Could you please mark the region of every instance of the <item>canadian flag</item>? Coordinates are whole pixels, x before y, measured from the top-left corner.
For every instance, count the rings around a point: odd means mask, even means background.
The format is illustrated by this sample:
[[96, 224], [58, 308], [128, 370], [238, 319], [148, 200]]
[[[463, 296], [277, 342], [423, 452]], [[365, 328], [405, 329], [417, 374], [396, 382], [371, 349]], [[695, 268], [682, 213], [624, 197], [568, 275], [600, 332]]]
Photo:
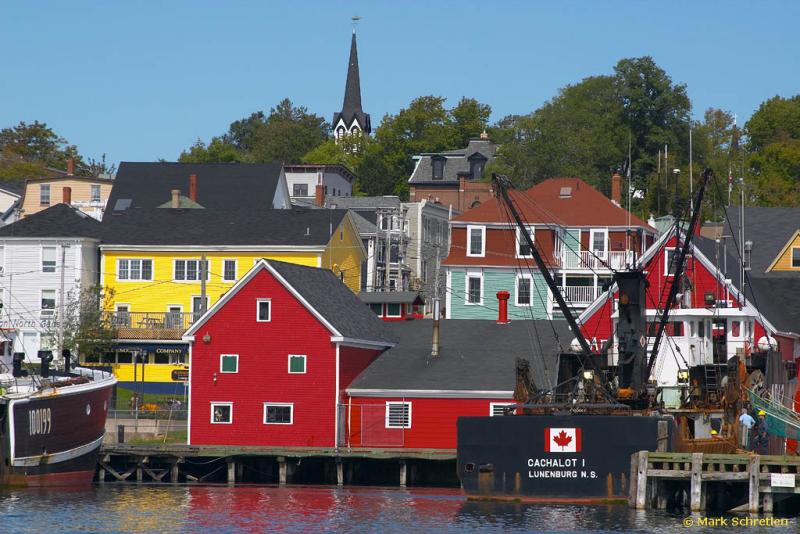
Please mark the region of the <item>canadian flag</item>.
[[581, 452], [581, 428], [551, 428], [549, 427], [544, 429], [544, 448], [545, 452], [570, 453], [574, 453]]

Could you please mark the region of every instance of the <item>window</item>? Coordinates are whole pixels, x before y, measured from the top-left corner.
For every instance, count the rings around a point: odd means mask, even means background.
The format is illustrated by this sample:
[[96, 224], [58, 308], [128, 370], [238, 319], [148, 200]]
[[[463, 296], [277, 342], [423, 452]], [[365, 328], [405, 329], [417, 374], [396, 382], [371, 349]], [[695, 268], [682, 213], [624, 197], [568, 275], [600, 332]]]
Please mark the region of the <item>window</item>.
[[532, 285], [532, 278], [529, 276], [521, 275], [517, 277], [516, 298], [516, 306], [530, 306], [532, 303], [532, 297], [531, 293]]
[[291, 425], [293, 422], [293, 405], [288, 403], [264, 403], [264, 424], [286, 424]]
[[50, 184], [40, 184], [40, 205], [45, 206], [49, 206], [51, 201], [50, 192]]
[[211, 424], [232, 424], [232, 416], [233, 402], [211, 402]]
[[239, 356], [235, 354], [220, 354], [220, 373], [238, 373], [238, 360]]
[[271, 321], [271, 299], [257, 299], [257, 322], [267, 322]]
[[223, 260], [223, 281], [236, 281], [236, 276], [237, 264], [236, 260]]
[[504, 409], [509, 406], [514, 406], [514, 404], [504, 403], [490, 403], [489, 416], [505, 416]]
[[731, 324], [731, 336], [737, 338], [741, 337], [741, 322], [737, 320], [738, 321], [732, 321]]
[[90, 202], [101, 202], [101, 185], [90, 185]]
[[47, 273], [56, 273], [56, 247], [42, 247], [42, 272]]
[[470, 173], [473, 180], [478, 180], [482, 178], [484, 168], [486, 160], [479, 158], [481, 159], [476, 159], [470, 162]]
[[202, 269], [205, 268], [205, 279], [209, 280], [208, 265], [208, 260], [175, 260], [174, 265], [174, 280], [179, 281], [200, 281]]
[[198, 320], [208, 309], [208, 297], [206, 296], [204, 301], [202, 296], [192, 296], [192, 307], [193, 321]]
[[51, 317], [55, 315], [56, 295], [56, 290], [41, 290], [41, 317]]
[[115, 326], [120, 327], [130, 327], [131, 322], [130, 315], [130, 309], [128, 305], [117, 304], [116, 311]]
[[306, 374], [306, 355], [288, 355], [288, 372], [291, 374]]
[[439, 156], [432, 156], [432, 180], [443, 180], [444, 176], [444, 170], [446, 158]]
[[298, 197], [308, 197], [308, 184], [301, 183], [293, 184], [293, 196]]
[[482, 275], [467, 275], [467, 287], [466, 304], [482, 304]]
[[792, 261], [791, 266], [794, 268], [800, 268], [800, 247], [793, 247], [792, 250]]
[[591, 241], [591, 250], [596, 254], [602, 257], [602, 255], [606, 252], [607, 238], [607, 230], [596, 230], [594, 229], [590, 231]]
[[[518, 227], [516, 230], [516, 238], [517, 248], [516, 253], [518, 258], [525, 258], [532, 257], [531, 247], [528, 244], [524, 237], [521, 233]], [[528, 229], [531, 242], [535, 242], [535, 230], [533, 227], [529, 227]]]
[[665, 259], [664, 272], [666, 276], [672, 276], [674, 273], [674, 269], [675, 255], [676, 249], [672, 248], [667, 248], [664, 255]]
[[467, 256], [482, 257], [485, 255], [485, 236], [486, 228], [483, 226], [467, 226]]
[[386, 409], [385, 424], [386, 428], [411, 428], [411, 402], [386, 402]]
[[378, 316], [382, 316], [383, 314], [383, 304], [379, 303], [372, 303], [369, 305], [371, 310]]
[[183, 323], [182, 318], [183, 316], [182, 311], [183, 311], [181, 306], [173, 305], [175, 306], [168, 306], [168, 310], [165, 319], [164, 324], [165, 328], [172, 329], [176, 329], [183, 328]]
[[401, 303], [387, 303], [387, 317], [401, 317]]
[[148, 259], [119, 259], [118, 261], [117, 280], [152, 280], [152, 260]]

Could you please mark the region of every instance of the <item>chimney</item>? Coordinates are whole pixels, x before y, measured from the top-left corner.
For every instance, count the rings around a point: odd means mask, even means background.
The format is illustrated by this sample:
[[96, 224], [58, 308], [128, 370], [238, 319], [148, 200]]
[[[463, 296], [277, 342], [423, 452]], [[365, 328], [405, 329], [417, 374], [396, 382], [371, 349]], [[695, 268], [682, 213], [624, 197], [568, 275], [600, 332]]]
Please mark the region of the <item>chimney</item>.
[[193, 202], [197, 202], [197, 174], [189, 174], [189, 197]]
[[497, 324], [507, 324], [511, 322], [508, 319], [507, 308], [510, 295], [508, 291], [504, 290], [497, 292], [496, 296], [499, 302], [498, 317]]
[[487, 132], [485, 128], [484, 128], [480, 135], [480, 139], [483, 140], [488, 140], [489, 137]]
[[71, 205], [71, 187], [67, 187], [65, 186], [62, 190], [62, 201], [64, 204]]
[[74, 175], [74, 159], [71, 157], [67, 159], [67, 175]]
[[315, 204], [321, 208], [324, 204], [325, 198], [325, 194], [324, 185], [320, 183], [316, 184], [315, 197]]
[[171, 208], [176, 209], [180, 207], [180, 195], [181, 191], [178, 189], [175, 189], [171, 190]]
[[439, 353], [440, 325], [440, 306], [438, 298], [433, 298], [433, 321], [432, 344], [431, 357], [438, 357]]
[[617, 206], [621, 206], [621, 177], [618, 172], [615, 172], [611, 179], [611, 199]]

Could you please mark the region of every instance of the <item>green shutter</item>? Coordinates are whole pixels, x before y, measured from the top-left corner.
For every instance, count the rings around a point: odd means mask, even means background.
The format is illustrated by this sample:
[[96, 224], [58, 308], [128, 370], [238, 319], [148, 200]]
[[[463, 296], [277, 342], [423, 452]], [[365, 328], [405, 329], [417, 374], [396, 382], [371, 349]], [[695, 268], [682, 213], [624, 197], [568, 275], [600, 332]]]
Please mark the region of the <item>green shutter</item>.
[[222, 356], [221, 372], [228, 372], [233, 373], [238, 372], [238, 356]]
[[289, 367], [291, 373], [305, 373], [305, 356], [290, 356]]

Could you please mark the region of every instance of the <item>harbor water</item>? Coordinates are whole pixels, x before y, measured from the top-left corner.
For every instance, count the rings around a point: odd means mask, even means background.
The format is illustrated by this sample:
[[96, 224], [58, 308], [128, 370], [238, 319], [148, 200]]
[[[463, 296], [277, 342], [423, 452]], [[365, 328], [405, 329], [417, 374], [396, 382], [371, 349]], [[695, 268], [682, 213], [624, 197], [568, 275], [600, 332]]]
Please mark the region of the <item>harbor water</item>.
[[682, 531], [697, 532], [717, 532], [726, 527], [749, 532], [798, 532], [797, 519], [777, 519], [761, 527], [743, 521], [757, 521], [747, 516], [684, 515], [654, 511], [640, 512], [621, 506], [576, 506], [467, 501], [459, 490], [429, 489], [240, 486], [186, 486], [110, 484], [86, 489], [6, 490], [0, 492], [0, 532], [28, 533], [53, 532], [153, 533], [172, 532], [180, 533], [337, 532], [380, 533], [443, 532], [642, 532], [653, 533]]

